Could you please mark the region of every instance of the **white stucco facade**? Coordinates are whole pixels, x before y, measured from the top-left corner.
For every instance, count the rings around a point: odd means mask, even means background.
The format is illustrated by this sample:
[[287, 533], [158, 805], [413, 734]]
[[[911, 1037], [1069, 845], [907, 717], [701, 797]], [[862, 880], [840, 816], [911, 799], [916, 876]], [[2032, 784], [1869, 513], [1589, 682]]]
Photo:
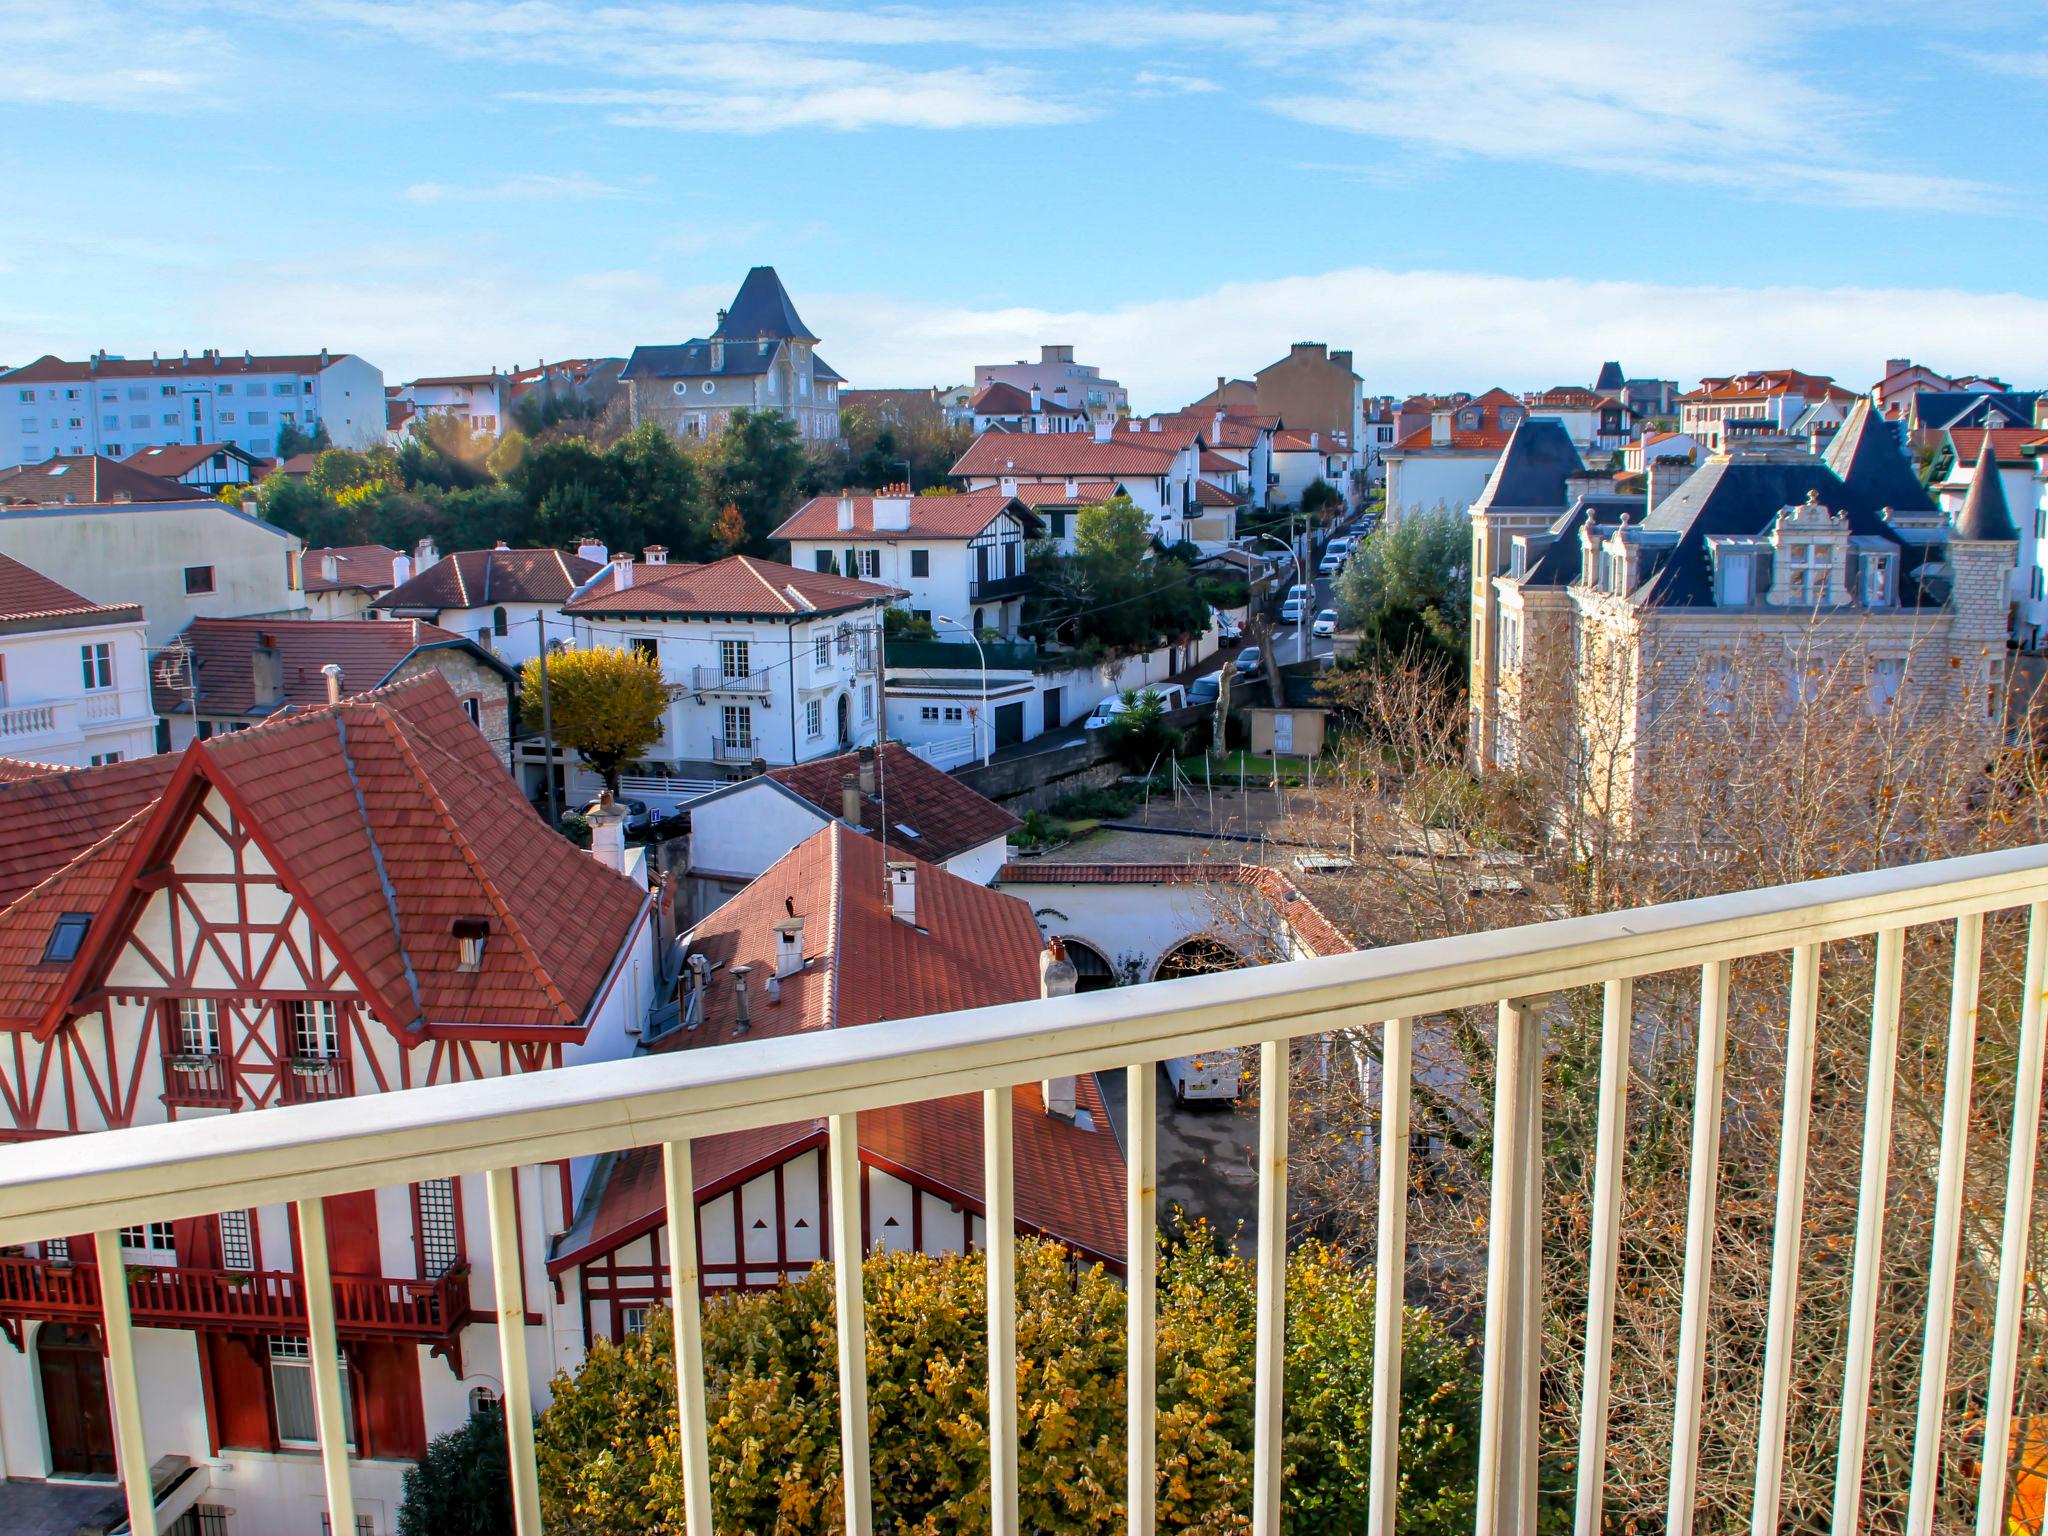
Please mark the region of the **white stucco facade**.
[[132, 620], [59, 628], [16, 628], [17, 621], [0, 621], [0, 756], [79, 767], [150, 755], [156, 750], [156, 724], [151, 706], [145, 627], [138, 613]]

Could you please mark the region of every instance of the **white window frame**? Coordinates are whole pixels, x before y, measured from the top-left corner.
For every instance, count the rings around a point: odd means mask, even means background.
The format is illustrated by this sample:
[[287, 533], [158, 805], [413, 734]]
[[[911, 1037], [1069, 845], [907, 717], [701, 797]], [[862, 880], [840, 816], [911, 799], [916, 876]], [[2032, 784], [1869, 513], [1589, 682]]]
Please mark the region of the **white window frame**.
[[822, 702], [817, 699], [805, 700], [805, 728], [807, 738], [815, 739], [823, 735], [823, 725]]
[[338, 1060], [340, 1055], [340, 1019], [338, 1006], [332, 999], [301, 999], [286, 1003], [286, 1021], [291, 1033], [288, 1043], [292, 1057], [310, 1060]]
[[123, 1227], [119, 1235], [123, 1251], [174, 1254], [176, 1249], [172, 1223], [152, 1221], [142, 1225]]
[[751, 675], [751, 641], [746, 638], [721, 638], [718, 643], [722, 678], [729, 680], [745, 679]]
[[[268, 1363], [271, 1374], [274, 1425], [280, 1445], [297, 1448], [318, 1447], [316, 1395], [312, 1379], [309, 1341], [303, 1337], [274, 1337], [269, 1340]], [[345, 1356], [340, 1359], [341, 1408], [346, 1442], [350, 1450], [356, 1449], [350, 1375]], [[310, 1438], [288, 1433], [281, 1411], [287, 1401], [281, 1387], [288, 1381], [291, 1401], [295, 1408], [303, 1404], [306, 1417], [291, 1428], [311, 1427], [314, 1431]]]
[[184, 1055], [216, 1057], [220, 1054], [219, 1008], [215, 999], [203, 997], [182, 997], [177, 1000], [179, 1053]]
[[89, 642], [80, 646], [81, 669], [84, 689], [89, 692], [109, 691], [116, 686], [114, 671], [113, 648], [110, 642]]
[[751, 705], [726, 705], [722, 707], [721, 739], [728, 750], [749, 749], [753, 746], [753, 736], [751, 726]]

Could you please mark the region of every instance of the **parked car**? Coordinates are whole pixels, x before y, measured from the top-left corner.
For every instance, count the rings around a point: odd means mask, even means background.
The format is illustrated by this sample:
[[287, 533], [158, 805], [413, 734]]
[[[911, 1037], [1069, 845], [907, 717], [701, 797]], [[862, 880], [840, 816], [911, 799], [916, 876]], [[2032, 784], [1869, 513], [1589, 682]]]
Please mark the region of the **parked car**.
[[647, 831], [651, 825], [652, 819], [649, 806], [642, 800], [631, 798], [624, 798], [619, 802], [627, 812], [626, 827], [628, 831]]
[[1190, 705], [1214, 706], [1220, 698], [1222, 677], [1221, 673], [1211, 673], [1193, 679], [1188, 686], [1187, 695]]
[[1336, 633], [1338, 621], [1336, 611], [1332, 609], [1324, 609], [1316, 615], [1311, 628], [1312, 636], [1319, 638], [1333, 637]]
[[1312, 600], [1308, 596], [1291, 597], [1283, 604], [1280, 614], [1281, 621], [1286, 624], [1295, 624], [1309, 613]]
[[1340, 551], [1325, 554], [1318, 567], [1319, 575], [1326, 576], [1333, 576], [1342, 569], [1345, 561], [1345, 554]]
[[1105, 728], [1140, 695], [1157, 697], [1168, 711], [1185, 708], [1188, 702], [1186, 689], [1178, 683], [1162, 683], [1109, 696], [1099, 702], [1084, 723], [1084, 730], [1091, 731]]
[[1236, 619], [1220, 610], [1211, 608], [1212, 623], [1220, 643], [1235, 643], [1242, 639], [1242, 627]]
[[1342, 556], [1349, 553], [1355, 541], [1349, 536], [1340, 536], [1330, 540], [1325, 549], [1326, 557], [1333, 554]]
[[1240, 1093], [1243, 1071], [1239, 1053], [1234, 1047], [1205, 1052], [1199, 1056], [1170, 1058], [1164, 1064], [1178, 1104], [1201, 1100], [1214, 1101], [1236, 1100]]
[[1264, 665], [1260, 647], [1248, 647], [1239, 653], [1235, 660], [1235, 669], [1241, 677], [1251, 677], [1259, 673]]
[[1298, 599], [1305, 600], [1312, 598], [1312, 589], [1308, 584], [1297, 583], [1289, 587], [1285, 598], [1290, 601]]

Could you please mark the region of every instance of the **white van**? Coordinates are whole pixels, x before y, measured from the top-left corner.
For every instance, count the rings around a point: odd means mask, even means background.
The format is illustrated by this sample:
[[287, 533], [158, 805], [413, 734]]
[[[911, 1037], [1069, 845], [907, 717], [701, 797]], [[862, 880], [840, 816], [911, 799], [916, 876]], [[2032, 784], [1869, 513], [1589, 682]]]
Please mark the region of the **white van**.
[[1236, 1047], [1205, 1052], [1198, 1056], [1170, 1058], [1164, 1064], [1178, 1104], [1202, 1101], [1230, 1101], [1239, 1097], [1243, 1073], [1240, 1053]]
[[1158, 697], [1166, 710], [1171, 711], [1187, 707], [1185, 687], [1177, 683], [1162, 683], [1109, 696], [1099, 702], [1084, 723], [1084, 730], [1091, 731], [1105, 728], [1128, 707], [1127, 697], [1135, 698], [1139, 693]]

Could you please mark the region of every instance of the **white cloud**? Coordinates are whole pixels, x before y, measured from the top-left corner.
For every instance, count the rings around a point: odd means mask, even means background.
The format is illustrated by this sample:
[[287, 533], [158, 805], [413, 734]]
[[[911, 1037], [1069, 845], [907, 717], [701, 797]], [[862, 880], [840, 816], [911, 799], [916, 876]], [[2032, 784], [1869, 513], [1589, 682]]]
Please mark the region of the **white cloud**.
[[1141, 89], [1149, 88], [1160, 93], [1195, 94], [1207, 94], [1219, 92], [1222, 88], [1212, 80], [1199, 76], [1158, 72], [1150, 70], [1141, 70], [1134, 75], [1133, 84]]
[[413, 183], [403, 190], [404, 200], [416, 203], [462, 202], [466, 203], [618, 200], [644, 197], [645, 189], [601, 180], [580, 172], [565, 175], [521, 174], [488, 184], [467, 185], [436, 182]]
[[126, 112], [179, 110], [197, 103], [211, 82], [234, 70], [233, 54], [225, 38], [205, 27], [140, 24], [99, 0], [72, 0], [53, 6], [38, 0], [0, 0], [0, 102], [17, 105], [60, 105]]

